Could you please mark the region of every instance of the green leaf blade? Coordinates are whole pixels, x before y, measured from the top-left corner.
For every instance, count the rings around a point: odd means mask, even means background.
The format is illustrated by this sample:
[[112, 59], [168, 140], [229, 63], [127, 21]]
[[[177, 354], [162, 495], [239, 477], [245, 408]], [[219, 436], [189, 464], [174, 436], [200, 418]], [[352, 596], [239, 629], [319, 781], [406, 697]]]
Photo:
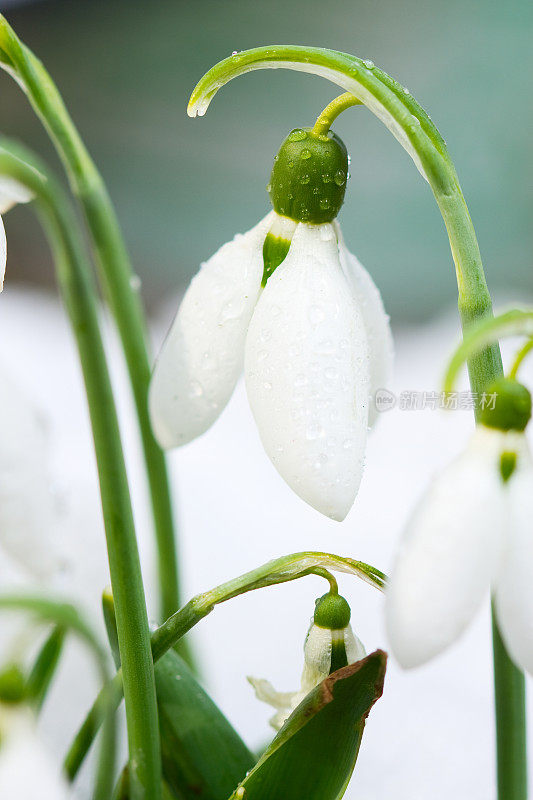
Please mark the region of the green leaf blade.
[[175, 651], [169, 650], [156, 665], [155, 672], [164, 777], [170, 789], [182, 800], [226, 800], [238, 783], [253, 766], [256, 760], [229, 722], [209, 696], [198, 683], [185, 663]]
[[258, 762], [231, 796], [232, 800], [337, 800], [344, 794], [356, 762], [366, 719], [373, 705], [382, 694], [386, 665], [386, 653], [378, 650], [356, 663], [343, 668], [332, 674], [308, 695], [287, 721]]

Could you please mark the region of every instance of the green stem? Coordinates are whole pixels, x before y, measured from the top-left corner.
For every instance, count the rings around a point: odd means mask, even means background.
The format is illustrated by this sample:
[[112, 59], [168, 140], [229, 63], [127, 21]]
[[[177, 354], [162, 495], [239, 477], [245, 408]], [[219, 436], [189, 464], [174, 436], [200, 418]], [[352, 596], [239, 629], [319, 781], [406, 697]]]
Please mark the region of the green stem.
[[[383, 591], [387, 577], [375, 568], [362, 562], [332, 554], [310, 551], [278, 558], [260, 567], [193, 598], [186, 605], [167, 620], [152, 634], [151, 641], [153, 660], [157, 661], [186, 634], [189, 630], [206, 616], [218, 605], [244, 593], [294, 580], [313, 574], [324, 578], [330, 582], [330, 587], [336, 587], [336, 581], [328, 570], [335, 570], [354, 575], [378, 589]], [[101, 723], [104, 705], [102, 692], [98, 696], [78, 732], [65, 759], [64, 768], [67, 776], [70, 780], [74, 779], [89, 749]], [[122, 673], [120, 669], [106, 688], [117, 708], [122, 696]]]
[[317, 119], [312, 129], [311, 133], [316, 136], [326, 136], [335, 119], [345, 110], [355, 105], [362, 105], [361, 101], [351, 94], [347, 92], [339, 96], [332, 101], [328, 105], [321, 113]]
[[48, 131], [68, 173], [73, 193], [77, 196], [84, 210], [89, 230], [94, 243], [104, 287], [120, 333], [135, 401], [148, 477], [157, 545], [160, 592], [160, 619], [165, 619], [179, 607], [178, 570], [173, 518], [168, 475], [164, 455], [153, 437], [148, 412], [147, 397], [151, 371], [148, 353], [144, 316], [138, 291], [114, 209], [101, 177], [67, 111], [57, 88], [39, 60], [20, 41], [5, 19], [0, 14], [0, 63], [20, 81], [34, 109]]
[[[446, 225], [456, 269], [459, 295], [458, 303], [462, 327], [465, 333], [476, 320], [492, 315], [492, 304], [486, 283], [474, 229], [453, 164], [441, 135], [426, 113], [407, 90], [372, 63], [348, 54], [320, 48], [282, 45], [258, 48], [238, 53], [214, 66], [197, 84], [190, 99], [188, 110], [190, 116], [203, 115], [217, 92], [225, 83], [242, 74], [257, 69], [283, 67], [320, 75], [332, 81], [363, 102], [389, 129], [412, 158], [420, 172], [430, 185]], [[507, 705], [506, 720], [497, 712], [498, 788], [500, 800], [527, 800], [524, 696], [522, 674], [511, 662], [503, 644], [496, 621], [493, 621], [494, 653], [498, 667], [494, 675], [496, 710]], [[474, 393], [480, 393], [503, 373], [499, 346], [492, 344], [468, 361], [471, 388]], [[505, 725], [510, 719], [515, 727], [513, 736], [505, 735]]]
[[525, 682], [523, 673], [519, 671], [511, 660], [503, 642], [498, 626], [494, 606], [492, 612], [493, 638], [493, 657], [495, 686], [505, 687], [505, 691], [496, 691], [495, 702], [497, 746], [498, 797], [502, 800], [527, 800], [527, 762], [525, 758], [512, 758], [513, 754], [526, 752], [527, 744], [526, 733]]
[[533, 349], [533, 338], [529, 338], [524, 344], [521, 348], [516, 355], [509, 374], [509, 378], [516, 379], [519, 370], [522, 363], [529, 354]]
[[[36, 195], [44, 226], [54, 253], [58, 283], [77, 343], [89, 408], [97, 463], [111, 579], [115, 603], [124, 688], [132, 782], [132, 798], [155, 800], [160, 797], [161, 769], [155, 686], [146, 606], [128, 485], [114, 400], [100, 333], [96, 297], [84, 251], [78, 238], [78, 224], [62, 191], [41, 164], [37, 164], [40, 174], [11, 153], [0, 151], [0, 173], [9, 176], [30, 189]], [[24, 153], [26, 160], [36, 164], [34, 156]]]

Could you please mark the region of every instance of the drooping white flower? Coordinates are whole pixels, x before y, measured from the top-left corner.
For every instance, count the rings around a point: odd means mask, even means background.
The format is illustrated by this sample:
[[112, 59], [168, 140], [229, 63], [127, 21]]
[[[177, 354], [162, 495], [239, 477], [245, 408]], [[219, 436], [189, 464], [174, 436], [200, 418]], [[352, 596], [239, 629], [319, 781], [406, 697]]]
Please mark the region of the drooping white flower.
[[302, 672], [300, 689], [294, 692], [277, 692], [269, 681], [251, 677], [247, 679], [253, 687], [257, 698], [276, 709], [275, 715], [271, 718], [270, 723], [274, 729], [279, 730], [288, 718], [310, 691], [320, 684], [328, 675], [344, 666], [354, 663], [365, 657], [365, 650], [359, 639], [355, 636], [349, 623], [350, 615], [349, 607], [343, 597], [329, 594], [318, 600], [313, 621], [309, 629], [304, 646], [304, 667]]
[[70, 796], [66, 782], [60, 774], [60, 766], [55, 764], [44, 746], [37, 733], [35, 720], [30, 710], [24, 707], [0, 702], [0, 797], [15, 800], [67, 800]]
[[533, 463], [523, 430], [530, 414], [530, 400], [526, 389], [521, 386], [522, 420], [515, 428], [479, 424], [464, 452], [438, 476], [420, 502], [407, 527], [391, 577], [386, 596], [386, 620], [391, 647], [399, 663], [406, 668], [420, 665], [437, 655], [457, 639], [469, 623], [492, 587], [499, 626], [507, 648], [518, 665], [533, 673], [533, 595], [531, 591], [533, 576]]
[[[328, 517], [342, 521], [352, 506], [362, 476], [371, 394], [388, 381], [392, 357], [392, 338], [381, 298], [370, 276], [345, 247], [333, 211], [326, 213], [344, 192], [345, 171], [320, 173], [333, 200], [321, 207], [313, 193], [298, 205], [293, 198], [286, 208], [276, 192], [277, 166], [273, 169], [272, 191], [275, 210], [247, 233], [224, 245], [202, 268], [189, 287], [155, 365], [149, 399], [152, 427], [162, 448], [183, 445], [208, 430], [226, 405], [244, 368], [247, 394], [264, 448], [282, 477], [301, 498]], [[310, 172], [312, 156], [306, 132], [297, 129], [283, 146], [300, 147], [300, 163]], [[313, 178], [306, 172], [294, 178], [301, 191], [312, 192]], [[317, 208], [314, 221], [307, 221], [311, 196]], [[319, 147], [330, 147], [331, 140], [325, 136]]]

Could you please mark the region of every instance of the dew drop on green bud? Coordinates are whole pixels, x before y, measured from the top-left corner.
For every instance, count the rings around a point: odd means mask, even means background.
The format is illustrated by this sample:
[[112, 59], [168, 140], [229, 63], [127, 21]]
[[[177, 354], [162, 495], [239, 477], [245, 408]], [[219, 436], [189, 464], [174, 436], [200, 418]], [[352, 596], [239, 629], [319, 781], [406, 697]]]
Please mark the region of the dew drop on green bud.
[[299, 177], [301, 178], [299, 179], [301, 184], [304, 185], [308, 184], [310, 181], [310, 176], [307, 174], [305, 174]]
[[332, 178], [331, 174], [327, 173], [325, 173], [322, 175], [322, 179], [323, 183], [328, 184], [326, 183], [331, 183], [332, 179]]
[[344, 172], [345, 171], [339, 170], [335, 173], [334, 180], [338, 187], [339, 186], [343, 186], [345, 184], [346, 180], [346, 176]]
[[330, 206], [330, 202], [328, 198], [322, 198], [319, 203], [321, 209], [323, 210], [327, 210]]
[[312, 154], [310, 150], [306, 148], [307, 149], [302, 150], [300, 154], [300, 158], [306, 160], [310, 159]]
[[302, 141], [307, 138], [307, 134], [304, 130], [300, 129], [296, 129], [290, 133], [287, 139], [292, 142]]
[[363, 63], [364, 64], [366, 68], [370, 70], [374, 68], [374, 62], [370, 60], [364, 60]]

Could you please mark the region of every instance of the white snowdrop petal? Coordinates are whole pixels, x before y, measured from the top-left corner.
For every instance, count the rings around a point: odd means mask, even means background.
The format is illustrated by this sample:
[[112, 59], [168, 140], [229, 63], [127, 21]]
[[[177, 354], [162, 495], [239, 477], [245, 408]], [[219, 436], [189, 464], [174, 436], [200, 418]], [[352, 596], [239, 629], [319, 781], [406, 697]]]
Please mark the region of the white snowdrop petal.
[[247, 335], [245, 355], [245, 374], [248, 397], [265, 450], [281, 475], [299, 496], [320, 512], [336, 520], [343, 520], [354, 502], [361, 478], [368, 423], [369, 357], [363, 320], [352, 296], [339, 262], [337, 239], [332, 224], [312, 225], [301, 223], [296, 229], [287, 257], [270, 278], [256, 306]]
[[257, 699], [268, 704], [277, 709], [284, 710], [290, 708], [294, 693], [282, 692], [276, 691], [270, 682], [264, 679], [255, 678], [249, 675], [247, 679], [254, 689]]
[[340, 226], [336, 222], [336, 228], [339, 241], [339, 252], [341, 265], [346, 276], [364, 321], [370, 356], [370, 389], [372, 397], [369, 409], [369, 425], [372, 426], [378, 416], [374, 399], [377, 390], [388, 388], [392, 373], [394, 349], [388, 314], [386, 314], [380, 292], [368, 272], [347, 248], [342, 237]]
[[149, 406], [153, 430], [161, 446], [167, 448], [185, 444], [205, 432], [219, 416], [230, 398], [242, 370], [246, 331], [259, 293], [263, 270], [262, 247], [273, 218], [273, 211], [253, 229], [221, 247], [202, 267], [190, 284], [156, 362], [149, 391]]
[[26, 203], [33, 199], [34, 195], [28, 188], [14, 179], [6, 176], [0, 177], [0, 214], [3, 214], [19, 203]]
[[0, 291], [2, 291], [4, 282], [5, 273], [7, 257], [7, 243], [4, 225], [1, 216], [0, 219]]
[[354, 663], [362, 659], [366, 656], [366, 651], [361, 641], [353, 632], [351, 626], [344, 629], [344, 642], [348, 664]]
[[407, 668], [422, 664], [438, 654], [459, 637], [475, 613], [487, 592], [498, 565], [505, 523], [505, 497], [499, 471], [499, 460], [502, 447], [502, 433], [479, 427], [473, 436], [465, 452], [451, 464], [435, 480], [423, 498], [410, 521], [394, 567], [386, 595], [386, 618], [389, 640], [393, 653], [401, 665]]
[[504, 554], [496, 586], [495, 597], [497, 615], [502, 636], [512, 658], [518, 666], [533, 674], [533, 594], [532, 589], [533, 567], [533, 469], [529, 456], [526, 463], [522, 468], [518, 466], [516, 471], [510, 478], [507, 485], [508, 515], [504, 548]]

